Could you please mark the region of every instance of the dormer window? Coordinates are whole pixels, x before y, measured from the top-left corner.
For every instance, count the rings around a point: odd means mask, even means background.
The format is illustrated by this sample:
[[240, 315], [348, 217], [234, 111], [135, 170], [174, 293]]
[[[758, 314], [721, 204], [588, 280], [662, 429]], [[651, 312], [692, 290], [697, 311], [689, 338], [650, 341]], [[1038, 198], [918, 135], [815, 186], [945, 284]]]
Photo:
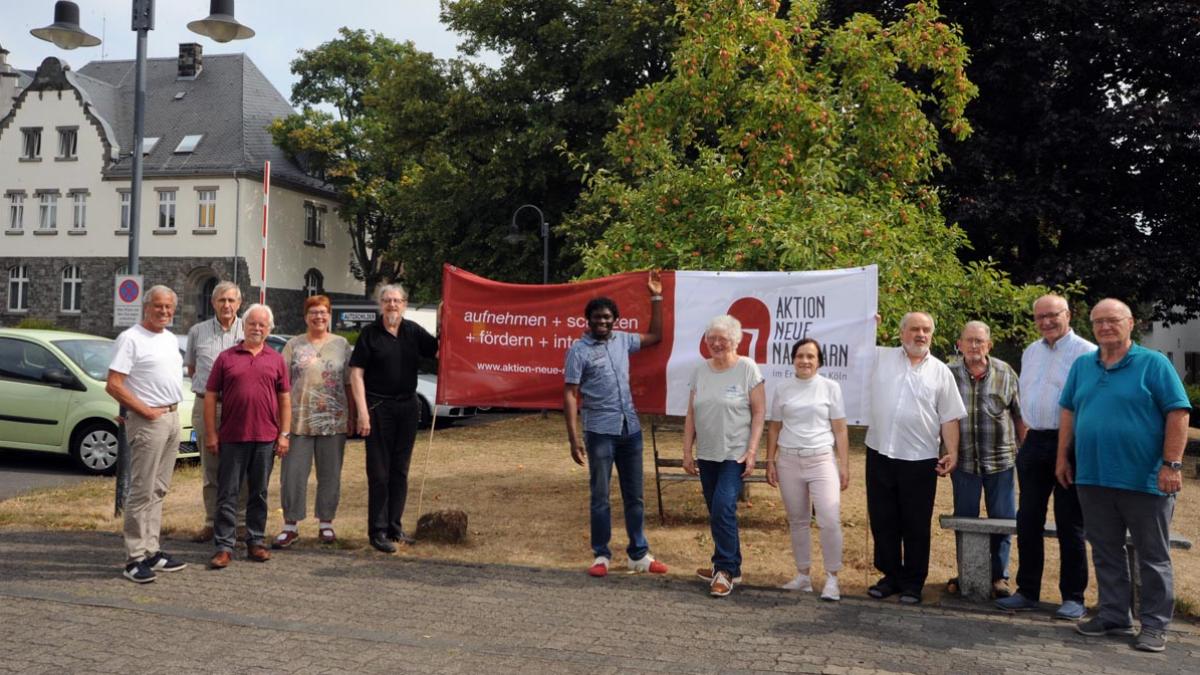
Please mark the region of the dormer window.
[[185, 135], [173, 152], [177, 154], [181, 154], [192, 153], [203, 138], [203, 134], [198, 134], [194, 135]]

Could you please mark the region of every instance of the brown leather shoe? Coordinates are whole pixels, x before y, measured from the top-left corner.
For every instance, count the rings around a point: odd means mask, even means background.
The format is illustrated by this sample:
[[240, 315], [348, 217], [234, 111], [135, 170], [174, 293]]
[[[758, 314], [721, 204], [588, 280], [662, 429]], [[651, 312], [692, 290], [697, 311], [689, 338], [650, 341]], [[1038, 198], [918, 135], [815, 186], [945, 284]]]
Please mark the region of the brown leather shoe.
[[219, 551], [209, 560], [209, 567], [212, 569], [223, 569], [227, 567], [231, 560], [231, 554], [227, 551]]
[[212, 541], [214, 536], [214, 528], [210, 526], [205, 526], [196, 533], [191, 539], [192, 542], [197, 543], [207, 543]]
[[265, 546], [259, 545], [249, 545], [247, 553], [247, 559], [257, 562], [265, 562], [271, 559], [271, 553]]

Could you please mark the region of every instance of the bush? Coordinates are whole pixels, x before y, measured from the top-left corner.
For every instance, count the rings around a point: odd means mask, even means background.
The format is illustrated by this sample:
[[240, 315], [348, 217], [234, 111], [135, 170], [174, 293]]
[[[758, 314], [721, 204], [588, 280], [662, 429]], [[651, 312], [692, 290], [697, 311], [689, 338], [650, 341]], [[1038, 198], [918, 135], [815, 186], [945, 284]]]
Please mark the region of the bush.
[[20, 329], [43, 330], [67, 330], [57, 325], [52, 320], [33, 318], [24, 318], [15, 326]]

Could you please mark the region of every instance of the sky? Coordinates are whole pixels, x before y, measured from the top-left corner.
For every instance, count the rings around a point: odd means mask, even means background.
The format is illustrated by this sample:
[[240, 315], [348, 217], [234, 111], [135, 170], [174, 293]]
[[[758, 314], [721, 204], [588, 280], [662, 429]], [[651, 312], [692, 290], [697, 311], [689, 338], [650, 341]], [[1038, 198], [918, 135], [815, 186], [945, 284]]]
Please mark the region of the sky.
[[[187, 30], [186, 23], [209, 14], [209, 0], [156, 0], [155, 27], [148, 35], [147, 57], [177, 57], [179, 43], [196, 42], [202, 45], [204, 55], [245, 52], [284, 96], [290, 98], [294, 78], [289, 68], [299, 49], [311, 49], [336, 37], [338, 27], [370, 29], [396, 41], [412, 41], [417, 48], [444, 59], [459, 56], [457, 46], [463, 40], [439, 22], [439, 0], [242, 0], [236, 3], [236, 19], [256, 31], [254, 38], [221, 44]], [[30, 30], [53, 23], [54, 0], [0, 0], [0, 46], [9, 51], [8, 62], [18, 69], [35, 70], [45, 57], [55, 56], [77, 70], [92, 60], [133, 60], [136, 55], [136, 34], [130, 29], [132, 0], [78, 0], [81, 28], [104, 41], [98, 47], [63, 50], [30, 34]], [[489, 54], [479, 60], [490, 65], [499, 65], [498, 55]]]

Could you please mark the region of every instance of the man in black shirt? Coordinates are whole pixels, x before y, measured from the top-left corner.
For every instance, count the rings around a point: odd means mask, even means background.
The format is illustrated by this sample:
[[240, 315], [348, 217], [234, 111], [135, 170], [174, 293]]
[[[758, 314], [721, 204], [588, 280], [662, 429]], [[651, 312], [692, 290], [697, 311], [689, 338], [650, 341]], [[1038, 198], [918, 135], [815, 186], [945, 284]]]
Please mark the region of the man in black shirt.
[[415, 322], [402, 320], [407, 304], [407, 294], [401, 285], [383, 285], [377, 293], [381, 317], [361, 330], [350, 360], [350, 379], [357, 415], [357, 432], [366, 439], [366, 465], [368, 484], [368, 531], [371, 545], [382, 552], [393, 553], [397, 549], [392, 542], [412, 543], [412, 539], [402, 529], [402, 519], [407, 493], [408, 472], [420, 414], [420, 404], [415, 395], [419, 359], [436, 357], [439, 341]]

